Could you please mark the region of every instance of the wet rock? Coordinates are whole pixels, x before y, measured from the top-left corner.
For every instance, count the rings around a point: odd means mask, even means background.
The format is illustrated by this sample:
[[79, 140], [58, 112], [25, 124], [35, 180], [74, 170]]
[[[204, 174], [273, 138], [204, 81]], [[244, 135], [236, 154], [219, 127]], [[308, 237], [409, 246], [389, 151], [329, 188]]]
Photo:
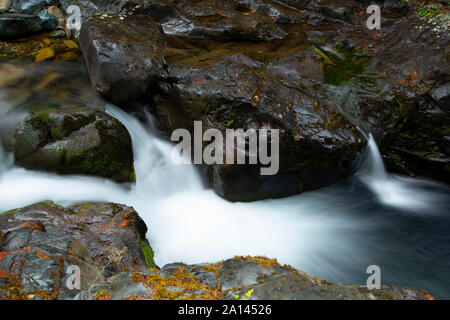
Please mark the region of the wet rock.
[[59, 23], [57, 17], [46, 10], [43, 10], [36, 14], [41, 18], [41, 19], [43, 23], [43, 28], [47, 31], [51, 31], [56, 29]]
[[[81, 288], [87, 288], [89, 282], [94, 280], [97, 275], [97, 270], [87, 248], [70, 235], [62, 233], [56, 234], [48, 231], [49, 225], [39, 220], [37, 216], [46, 216], [42, 211], [27, 212], [21, 211], [18, 218], [15, 214], [18, 210], [0, 214], [0, 232], [3, 236], [0, 245], [0, 286], [7, 299], [57, 299], [74, 297], [78, 292], [66, 285], [70, 274], [66, 273], [68, 267], [74, 265], [78, 266], [83, 277], [81, 279]], [[39, 209], [34, 206], [34, 210]]]
[[[172, 263], [163, 267], [162, 271], [138, 271], [133, 274], [133, 282], [142, 283], [152, 294], [151, 299], [210, 299], [241, 300], [245, 298], [251, 300], [342, 300], [348, 299], [359, 300], [416, 300], [435, 299], [427, 293], [411, 288], [403, 288], [392, 286], [384, 286], [380, 289], [371, 290], [357, 285], [353, 286], [346, 286], [313, 278], [303, 272], [286, 265], [281, 267], [275, 259], [249, 256], [245, 257], [237, 257], [213, 264], [189, 265], [182, 263]], [[205, 272], [209, 274], [212, 286], [206, 282], [200, 283], [201, 279], [205, 277]], [[220, 283], [219, 288], [215, 289], [215, 283]], [[114, 295], [113, 290], [109, 294]]]
[[64, 27], [65, 23], [65, 18], [63, 12], [57, 7], [55, 6], [51, 6], [46, 9], [47, 13], [52, 15], [55, 16], [58, 22], [58, 24], [56, 24], [60, 27]]
[[146, 238], [147, 226], [132, 207], [111, 203], [82, 203], [66, 208], [50, 202], [41, 202], [30, 206], [5, 213], [0, 216], [0, 229], [5, 234], [17, 226], [31, 222], [36, 223], [49, 239], [63, 235], [77, 241], [86, 248], [89, 257], [102, 272], [101, 276], [109, 277], [115, 274], [138, 267], [143, 268], [147, 267], [152, 268], [156, 267], [153, 260], [153, 252]]
[[13, 0], [13, 5], [17, 12], [27, 14], [36, 14], [41, 11], [51, 6], [58, 6], [58, 0]]
[[268, 277], [277, 275], [281, 276], [294, 273], [294, 270], [274, 264], [268, 263], [265, 264], [260, 261], [257, 261], [249, 259], [236, 258], [227, 260], [223, 263], [220, 273], [221, 289], [223, 290], [229, 290], [233, 288], [244, 287], [257, 284], [263, 281]]
[[448, 112], [439, 105], [432, 99], [428, 97], [422, 99], [419, 103], [417, 110], [408, 116], [401, 128], [398, 135], [389, 140], [388, 144], [382, 146], [385, 151], [385, 162], [390, 170], [406, 175], [428, 177], [445, 182], [450, 183], [450, 145], [448, 135]]
[[449, 183], [449, 156], [447, 124], [449, 115], [445, 105], [445, 85], [450, 79], [448, 71], [448, 50], [446, 44], [449, 35], [443, 36], [443, 30], [449, 30], [446, 24], [424, 19], [414, 11], [408, 11], [407, 16], [403, 17], [385, 15], [385, 19], [391, 23], [383, 23], [383, 33], [381, 37], [366, 29], [340, 32], [340, 36], [334, 39], [335, 43], [344, 38], [351, 38], [359, 55], [369, 55], [371, 60], [370, 67], [366, 68], [366, 80], [358, 82], [357, 86], [348, 91], [348, 101], [342, 104], [346, 114], [357, 121], [359, 126], [368, 132], [372, 132], [379, 144], [382, 153], [387, 161], [390, 170], [413, 176], [426, 176]]
[[[319, 95], [314, 96], [281, 83], [278, 75], [262, 63], [240, 54], [226, 56], [224, 60], [208, 68], [197, 68], [174, 64], [169, 67], [169, 74], [174, 86], [166, 94], [161, 96], [154, 107], [153, 112], [160, 121], [162, 129], [169, 133], [176, 128], [185, 128], [192, 131], [193, 120], [203, 120], [205, 130], [211, 127], [221, 130], [242, 128], [243, 130], [268, 128], [280, 129], [280, 171], [274, 176], [261, 176], [261, 165], [213, 165], [208, 168], [208, 177], [215, 191], [224, 198], [233, 201], [246, 201], [287, 196], [318, 188], [340, 180], [352, 174], [353, 164], [363, 144], [361, 137], [348, 121], [337, 111], [331, 103], [321, 103]], [[308, 61], [303, 59], [304, 63], [298, 66], [304, 75], [296, 74], [306, 82], [310, 81], [305, 73]], [[295, 72], [290, 63], [289, 70]]]
[[[268, 8], [259, 7], [262, 14], [255, 14], [257, 9], [248, 8], [249, 12], [240, 12], [239, 7], [235, 9], [233, 2], [218, 0], [220, 1], [202, 1], [194, 3], [187, 1], [180, 3], [178, 6], [181, 12], [186, 13], [185, 18], [189, 20], [191, 24], [186, 24], [186, 30], [179, 32], [182, 30], [180, 22], [176, 24], [172, 21], [168, 24], [163, 24], [164, 29], [167, 34], [183, 36], [191, 38], [202, 38], [228, 40], [268, 41], [285, 38], [288, 34], [274, 23], [275, 16], [275, 12], [271, 12]], [[176, 25], [176, 29], [171, 27]]]
[[232, 291], [227, 296], [228, 299], [235, 299], [235, 294], [241, 298], [246, 297], [246, 293], [251, 292], [250, 300], [427, 300], [425, 295], [413, 289], [388, 286], [384, 286], [380, 289], [369, 290], [368, 288], [345, 286], [314, 280], [303, 275], [290, 273], [284, 276], [273, 276], [266, 279], [261, 284], [248, 286], [244, 288]]
[[[448, 82], [446, 38], [442, 31], [447, 28], [443, 18], [424, 20], [411, 10], [400, 1], [385, 1], [389, 9], [383, 16], [383, 34], [366, 29], [366, 3], [354, 1], [321, 1], [315, 2], [285, 1], [283, 14], [292, 13], [293, 20], [307, 23], [309, 27], [278, 25], [289, 34], [288, 38], [269, 41], [267, 45], [255, 44], [250, 41], [238, 42], [230, 38], [215, 42], [203, 39], [194, 39], [193, 33], [200, 24], [211, 24], [211, 28], [242, 14], [249, 18], [273, 14], [277, 8], [265, 1], [212, 2], [210, 6], [200, 2], [183, 1], [178, 3], [179, 11], [192, 22], [187, 33], [168, 37], [168, 57], [171, 88], [166, 86], [150, 103], [163, 131], [169, 134], [176, 128], [186, 128], [192, 131], [192, 120], [203, 120], [204, 128], [235, 129], [261, 128], [265, 125], [281, 129], [281, 167], [278, 177], [257, 177], [259, 168], [250, 166], [214, 166], [208, 168], [206, 175], [216, 192], [227, 199], [236, 201], [285, 196], [319, 188], [344, 178], [352, 173], [351, 166], [362, 144], [357, 129], [373, 133], [385, 156], [398, 159], [389, 163], [389, 169], [405, 167], [419, 167], [411, 154], [403, 154], [410, 146], [393, 143], [401, 131], [416, 125], [421, 114], [419, 101], [430, 94], [445, 109], [445, 95], [438, 89]], [[435, 132], [431, 124], [441, 123], [438, 127], [445, 128], [446, 114], [430, 112], [435, 107], [430, 107], [425, 119], [430, 121], [421, 132], [427, 142], [414, 149], [414, 156], [426, 157], [427, 167], [434, 166], [433, 170], [406, 169], [421, 175], [447, 177], [446, 169], [448, 156], [445, 129]], [[319, 155], [325, 155], [319, 160], [308, 163], [302, 159], [315, 159]], [[326, 151], [316, 152], [319, 145]], [[331, 157], [333, 165], [326, 164]]]
[[162, 28], [148, 16], [137, 16], [125, 17], [118, 15], [93, 16], [83, 25], [80, 36], [80, 44], [88, 69], [93, 87], [96, 91], [106, 99], [116, 104], [124, 106], [131, 101], [139, 101], [147, 92], [155, 87], [160, 79], [166, 74], [164, 67], [165, 41]]
[[2, 14], [0, 17], [0, 39], [12, 39], [27, 36], [41, 32], [44, 28], [43, 23], [39, 16], [24, 14]]
[[32, 170], [41, 170], [65, 174], [83, 174], [104, 177], [120, 182], [134, 181], [133, 155], [130, 136], [127, 130], [119, 121], [104, 113], [93, 109], [77, 107], [71, 107], [66, 109], [43, 110], [31, 113], [20, 125], [16, 131], [14, 151], [16, 164]]
[[76, 296], [73, 300], [130, 300], [134, 299], [145, 300], [149, 300], [151, 294], [147, 288], [141, 283], [137, 283], [132, 281], [133, 276], [132, 273], [124, 272], [111, 277], [108, 280], [95, 285], [88, 290], [83, 291]]
[[385, 0], [383, 4], [383, 9], [404, 14], [408, 13], [413, 7], [410, 3], [406, 1], [396, 0]]
[[[111, 203], [83, 203], [67, 208], [77, 214], [71, 226], [68, 227], [77, 239], [88, 247], [94, 259], [99, 266], [104, 266], [108, 263], [110, 255], [115, 253], [110, 250], [114, 247], [120, 250], [126, 248], [120, 264], [112, 264], [105, 269], [106, 276], [127, 270], [131, 270], [135, 267], [150, 268], [157, 268], [153, 259], [154, 253], [146, 238], [147, 226], [132, 207]], [[81, 224], [86, 226], [86, 230], [80, 230], [76, 226]]]
[[445, 110], [449, 112], [450, 112], [450, 82], [447, 82], [447, 83], [433, 90], [431, 94], [434, 100]]
[[370, 290], [366, 288], [357, 286], [345, 286], [338, 284], [330, 283], [325, 280], [318, 280], [309, 276], [305, 273], [297, 270], [289, 266], [281, 266], [273, 259], [269, 259], [262, 257], [237, 257], [223, 262], [220, 278], [222, 285], [222, 290], [226, 291], [225, 299], [235, 300], [237, 295], [240, 299], [250, 296], [248, 300], [342, 300], [346, 299], [361, 300], [390, 300], [395, 299], [404, 300], [424, 300], [431, 297], [412, 288], [402, 288], [390, 286], [384, 286], [380, 289]]

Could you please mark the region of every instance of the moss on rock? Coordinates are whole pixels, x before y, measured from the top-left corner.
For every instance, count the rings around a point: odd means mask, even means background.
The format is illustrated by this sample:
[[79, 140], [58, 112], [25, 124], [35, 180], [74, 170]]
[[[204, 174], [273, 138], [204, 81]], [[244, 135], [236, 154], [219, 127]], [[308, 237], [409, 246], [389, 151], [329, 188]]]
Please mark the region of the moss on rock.
[[70, 108], [43, 110], [32, 112], [16, 131], [15, 159], [16, 163], [28, 169], [51, 171], [63, 174], [83, 174], [110, 178], [118, 182], [135, 182], [131, 138], [126, 128], [116, 119], [100, 111], [82, 107], [76, 106]]

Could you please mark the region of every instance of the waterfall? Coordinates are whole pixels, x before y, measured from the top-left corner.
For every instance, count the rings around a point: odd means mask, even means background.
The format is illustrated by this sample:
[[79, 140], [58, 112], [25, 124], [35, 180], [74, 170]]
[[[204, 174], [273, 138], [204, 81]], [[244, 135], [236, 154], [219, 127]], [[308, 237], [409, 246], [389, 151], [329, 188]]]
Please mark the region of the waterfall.
[[361, 169], [361, 173], [365, 175], [367, 179], [374, 180], [385, 179], [388, 177], [382, 157], [377, 144], [372, 134], [369, 134], [367, 141], [367, 149], [365, 157], [366, 157], [365, 162]]
[[431, 207], [434, 201], [439, 201], [442, 196], [433, 189], [437, 186], [436, 182], [429, 181], [424, 179], [412, 178], [391, 174], [386, 171], [382, 157], [376, 142], [372, 134], [368, 134], [368, 143], [364, 163], [358, 175], [361, 181], [372, 191], [379, 201], [385, 205], [420, 213], [427, 213], [426, 209]]
[[9, 168], [12, 167], [12, 155], [8, 155], [4, 150], [1, 141], [0, 142], [0, 175], [4, 172]]

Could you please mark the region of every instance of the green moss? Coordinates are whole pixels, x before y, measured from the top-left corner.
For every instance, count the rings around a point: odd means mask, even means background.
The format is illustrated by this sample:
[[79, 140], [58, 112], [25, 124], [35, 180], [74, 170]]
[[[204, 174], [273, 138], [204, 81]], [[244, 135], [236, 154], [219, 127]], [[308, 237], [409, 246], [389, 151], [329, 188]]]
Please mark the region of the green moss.
[[365, 69], [369, 67], [371, 63], [371, 58], [366, 56], [360, 56], [355, 54], [349, 50], [342, 49], [338, 49], [339, 56], [323, 49], [314, 48], [320, 53], [324, 59], [323, 69], [324, 73], [325, 81], [330, 84], [338, 86], [349, 82], [359, 75], [363, 73]]
[[82, 204], [81, 207], [82, 208], [78, 210], [76, 214], [79, 215], [83, 214], [85, 212], [95, 206], [95, 204]]
[[46, 208], [53, 209], [55, 208], [67, 210], [66, 208], [60, 205], [50, 201], [42, 201], [36, 204], [39, 205], [40, 205]]
[[45, 123], [55, 122], [55, 119], [50, 117], [50, 112], [46, 110], [41, 110], [43, 111], [39, 111], [35, 114]]
[[141, 244], [142, 250], [144, 255], [147, 268], [157, 268], [156, 264], [154, 261], [154, 252], [149, 243], [147, 239], [144, 238], [146, 237], [140, 237], [142, 236], [138, 234], [138, 238]]
[[423, 18], [430, 18], [439, 14], [442, 12], [442, 9], [441, 9], [435, 5], [431, 4], [432, 5], [427, 5], [423, 7], [416, 8], [417, 12], [418, 15]]
[[12, 214], [18, 211], [20, 209], [16, 208], [18, 209], [13, 209], [5, 212], [1, 212], [0, 214], [3, 215], [4, 215]]
[[[100, 138], [100, 143], [95, 147], [91, 147], [84, 150], [80, 150], [75, 154], [69, 156], [65, 150], [62, 151], [59, 158], [59, 172], [64, 173], [79, 173], [110, 178], [119, 182], [124, 182], [135, 181], [135, 173], [134, 173], [131, 143], [131, 139], [127, 130], [121, 124], [117, 119], [100, 120], [94, 124]], [[76, 114], [72, 116], [66, 116], [60, 129], [61, 131], [54, 130], [53, 134], [61, 136], [67, 135], [95, 121], [95, 114], [87, 116]]]
[[136, 182], [136, 173], [135, 171], [134, 166], [133, 164], [133, 169], [130, 175], [130, 181], [134, 182], [135, 184]]
[[229, 120], [224, 124], [227, 128], [233, 125], [234, 121], [234, 119], [231, 119]]

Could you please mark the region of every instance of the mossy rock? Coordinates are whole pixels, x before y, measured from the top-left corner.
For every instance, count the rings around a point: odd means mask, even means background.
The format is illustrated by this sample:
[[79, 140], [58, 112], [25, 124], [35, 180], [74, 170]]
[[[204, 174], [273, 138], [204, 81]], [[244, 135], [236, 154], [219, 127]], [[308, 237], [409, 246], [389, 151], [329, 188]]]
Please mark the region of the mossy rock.
[[98, 110], [82, 107], [71, 107], [60, 109], [46, 109], [36, 112], [32, 112], [20, 125], [16, 130], [14, 154], [16, 164], [31, 170], [40, 170], [65, 174], [81, 174], [109, 178], [118, 182], [130, 182], [135, 181], [131, 138], [126, 128], [116, 119]]

